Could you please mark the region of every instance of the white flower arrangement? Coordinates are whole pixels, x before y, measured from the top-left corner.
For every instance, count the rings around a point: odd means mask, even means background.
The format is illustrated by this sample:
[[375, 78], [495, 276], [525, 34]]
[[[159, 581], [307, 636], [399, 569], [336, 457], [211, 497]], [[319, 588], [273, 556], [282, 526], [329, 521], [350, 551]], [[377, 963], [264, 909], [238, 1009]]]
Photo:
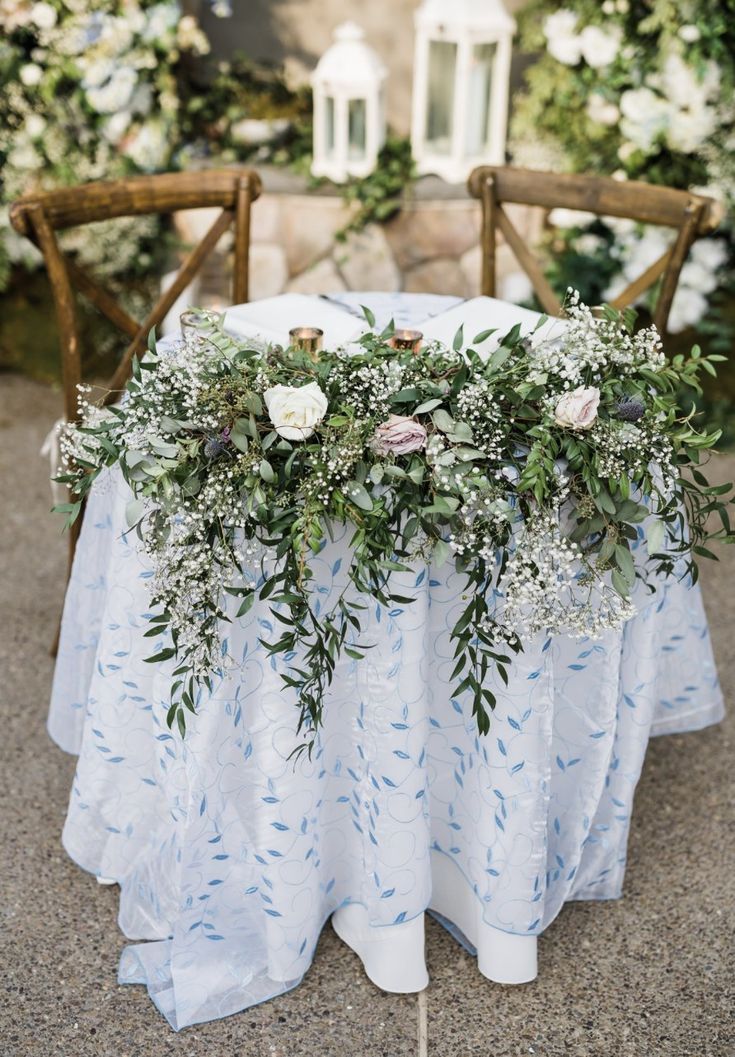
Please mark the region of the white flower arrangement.
[[[26, 0], [0, 0], [0, 290], [4, 284], [9, 263], [28, 264], [28, 252], [11, 236], [6, 208], [13, 199], [35, 189], [166, 169], [181, 141], [178, 127], [179, 101], [175, 78], [182, 53], [203, 54], [209, 50], [209, 42], [192, 16], [183, 16], [178, 0], [92, 0], [88, 3], [30, 2]], [[87, 259], [102, 262], [107, 272], [128, 270], [135, 262], [141, 241], [149, 236], [150, 226], [142, 218], [138, 223], [140, 237], [135, 239], [131, 225], [120, 245], [88, 230], [84, 236]]]
[[[735, 110], [730, 102], [735, 94], [735, 10], [713, 18], [711, 6], [699, 0], [678, 6], [666, 0], [649, 0], [643, 5], [632, 5], [626, 0], [568, 0], [561, 9], [547, 0], [531, 0], [519, 13], [524, 40], [529, 52], [545, 47], [545, 55], [528, 70], [528, 89], [516, 99], [513, 111], [512, 151], [518, 164], [605, 173], [624, 179], [640, 179], [703, 192], [721, 203], [723, 214], [735, 204]], [[556, 209], [551, 216], [570, 252], [582, 258], [572, 269], [561, 269], [565, 281], [598, 272], [605, 277], [598, 289], [588, 288], [588, 296], [610, 299], [643, 270], [634, 271], [639, 262], [651, 263], [666, 247], [659, 233], [606, 218], [591, 230], [582, 217], [573, 218]], [[698, 267], [684, 269], [667, 328], [672, 334], [701, 323], [721, 291], [733, 285], [735, 253], [731, 228], [726, 224], [713, 243], [715, 250], [703, 252], [712, 262], [698, 261]], [[587, 262], [590, 236], [602, 240], [589, 254], [601, 268]]]

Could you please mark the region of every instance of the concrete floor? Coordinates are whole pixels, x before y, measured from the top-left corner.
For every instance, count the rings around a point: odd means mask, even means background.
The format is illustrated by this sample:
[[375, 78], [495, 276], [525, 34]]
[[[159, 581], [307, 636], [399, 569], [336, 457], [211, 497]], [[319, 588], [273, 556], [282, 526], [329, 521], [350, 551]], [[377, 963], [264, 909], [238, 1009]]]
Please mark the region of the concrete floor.
[[[51, 744], [43, 728], [53, 666], [48, 654], [61, 603], [65, 551], [57, 517], [51, 517], [46, 465], [37, 455], [43, 437], [61, 408], [58, 394], [19, 377], [0, 376], [0, 466], [4, 501], [0, 525], [2, 635], [0, 644], [2, 847], [0, 854], [0, 979], [6, 995], [0, 1006], [0, 1057], [409, 1057], [645, 1057], [730, 1057], [734, 1055], [732, 913], [735, 902], [732, 791], [733, 711], [724, 726], [689, 735], [660, 738], [652, 742], [636, 802], [624, 899], [613, 903], [569, 904], [541, 940], [539, 980], [516, 989], [492, 985], [479, 975], [475, 964], [438, 925], [428, 923], [428, 954], [431, 984], [421, 997], [383, 995], [367, 981], [355, 956], [326, 927], [314, 965], [301, 986], [284, 997], [220, 1021], [172, 1033], [142, 988], [116, 986], [117, 961], [124, 940], [116, 925], [117, 889], [101, 888], [66, 857], [59, 839], [75, 762]], [[732, 635], [734, 551], [704, 571], [705, 590], [721, 674], [728, 700], [735, 698], [735, 642]], [[715, 476], [735, 475], [735, 457], [719, 460]]]

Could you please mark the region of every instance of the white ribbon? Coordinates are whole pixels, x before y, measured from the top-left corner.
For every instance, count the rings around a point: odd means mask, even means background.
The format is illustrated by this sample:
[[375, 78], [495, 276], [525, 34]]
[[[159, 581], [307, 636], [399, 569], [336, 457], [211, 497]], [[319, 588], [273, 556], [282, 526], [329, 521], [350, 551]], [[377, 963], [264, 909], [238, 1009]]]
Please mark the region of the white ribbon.
[[54, 424], [44, 440], [39, 454], [48, 458], [50, 467], [50, 484], [54, 506], [68, 501], [68, 490], [66, 486], [53, 480], [61, 471], [60, 432], [66, 425], [65, 418], [60, 418]]

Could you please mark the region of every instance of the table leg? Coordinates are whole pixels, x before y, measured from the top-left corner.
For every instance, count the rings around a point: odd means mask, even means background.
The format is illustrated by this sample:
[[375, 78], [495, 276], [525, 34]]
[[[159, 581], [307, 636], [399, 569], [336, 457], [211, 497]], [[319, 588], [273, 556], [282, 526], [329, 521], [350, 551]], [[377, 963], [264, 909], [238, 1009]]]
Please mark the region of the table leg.
[[347, 904], [336, 911], [332, 917], [332, 926], [337, 935], [360, 957], [368, 978], [381, 990], [394, 993], [414, 993], [423, 990], [429, 982], [425, 961], [424, 914], [397, 925], [370, 926], [366, 908], [359, 904]]
[[493, 982], [504, 984], [519, 984], [533, 981], [537, 975], [537, 937], [533, 935], [520, 935], [503, 931], [486, 923], [482, 915], [482, 904], [454, 863], [445, 855], [432, 853], [432, 895], [430, 908], [442, 917], [448, 925], [475, 949], [480, 973]]

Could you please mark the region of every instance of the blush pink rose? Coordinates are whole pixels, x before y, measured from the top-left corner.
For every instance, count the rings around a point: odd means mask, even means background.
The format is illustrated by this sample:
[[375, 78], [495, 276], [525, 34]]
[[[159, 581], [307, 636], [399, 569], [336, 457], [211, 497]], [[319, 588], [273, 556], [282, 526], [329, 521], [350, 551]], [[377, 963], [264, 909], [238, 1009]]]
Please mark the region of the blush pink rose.
[[377, 427], [373, 440], [373, 447], [381, 455], [393, 454], [398, 455], [411, 453], [424, 448], [427, 438], [427, 431], [421, 423], [410, 417], [391, 414], [388, 420]]
[[591, 428], [596, 418], [600, 399], [600, 389], [593, 387], [580, 387], [563, 395], [558, 402], [555, 409], [555, 420], [557, 424], [565, 428], [585, 430]]

